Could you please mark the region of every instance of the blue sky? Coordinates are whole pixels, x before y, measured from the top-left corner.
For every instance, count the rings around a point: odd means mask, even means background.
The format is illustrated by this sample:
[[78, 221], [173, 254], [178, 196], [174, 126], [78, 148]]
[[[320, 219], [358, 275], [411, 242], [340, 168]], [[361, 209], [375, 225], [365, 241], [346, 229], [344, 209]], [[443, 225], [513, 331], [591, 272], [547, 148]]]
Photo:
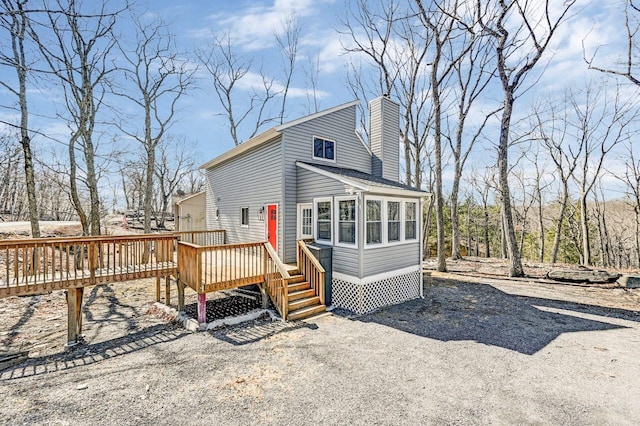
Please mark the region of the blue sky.
[[[192, 52], [198, 48], [205, 50], [213, 34], [230, 33], [240, 53], [262, 67], [264, 72], [276, 78], [276, 84], [280, 83], [282, 62], [278, 52], [274, 34], [280, 32], [287, 17], [293, 15], [298, 19], [301, 29], [298, 60], [290, 91], [286, 119], [290, 120], [309, 114], [310, 108], [307, 72], [318, 57], [318, 99], [320, 110], [353, 100], [346, 86], [346, 63], [348, 56], [344, 54], [343, 45], [348, 42], [337, 30], [351, 3], [344, 0], [285, 0], [191, 1], [149, 0], [147, 4], [140, 2], [137, 6], [150, 17], [159, 17], [168, 24], [185, 59], [194, 61]], [[600, 77], [595, 71], [589, 71], [583, 59], [583, 43], [589, 56], [599, 46], [598, 61], [605, 65], [614, 63], [622, 52], [619, 47], [624, 38], [621, 0], [578, 0], [571, 17], [562, 25], [546, 58], [544, 73], [536, 85], [516, 106], [516, 115], [527, 115], [532, 96], [542, 100], [557, 95], [569, 82], [578, 84], [590, 77]], [[203, 163], [234, 146], [215, 98], [210, 77], [201, 69], [196, 75], [198, 88], [181, 101], [179, 114], [170, 132], [174, 135], [192, 141]], [[40, 86], [32, 89], [32, 126], [62, 142], [68, 137], [68, 130], [63, 123], [45, 118], [54, 116], [55, 104], [61, 101], [55, 87], [44, 89]], [[4, 107], [0, 111], [0, 118], [10, 122], [15, 113]], [[494, 154], [480, 149], [477, 158], [490, 162]], [[487, 97], [492, 101], [499, 101], [502, 94], [495, 92]], [[252, 89], [251, 78], [243, 89], [249, 93]], [[33, 142], [42, 145], [52, 144], [50, 140], [39, 140]], [[0, 70], [0, 78], [12, 78], [5, 74], [7, 70]], [[118, 100], [113, 99], [113, 107], [119, 109]]]

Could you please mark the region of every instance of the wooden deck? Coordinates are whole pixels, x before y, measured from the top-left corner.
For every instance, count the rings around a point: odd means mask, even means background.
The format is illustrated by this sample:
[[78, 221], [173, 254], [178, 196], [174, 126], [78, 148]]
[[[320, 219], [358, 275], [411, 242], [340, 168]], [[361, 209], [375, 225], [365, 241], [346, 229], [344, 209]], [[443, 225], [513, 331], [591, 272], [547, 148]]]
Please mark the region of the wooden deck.
[[[296, 300], [298, 305], [303, 305], [299, 294], [290, 297], [289, 290], [292, 279], [287, 266], [282, 263], [268, 242], [225, 244], [226, 235], [224, 230], [201, 231], [123, 236], [99, 236], [68, 238], [47, 238], [0, 241], [0, 298], [33, 295], [56, 290], [67, 290], [69, 342], [76, 341], [81, 332], [81, 308], [83, 287], [146, 278], [156, 277], [156, 300], [160, 300], [160, 281], [163, 276], [166, 280], [167, 301], [169, 298], [169, 276], [175, 276], [178, 289], [178, 309], [184, 310], [184, 289], [189, 287], [198, 293], [198, 318], [201, 323], [206, 319], [206, 293], [259, 283], [264, 304], [269, 296], [284, 319], [288, 318], [289, 304]], [[294, 285], [297, 290], [305, 276], [309, 275], [309, 293], [323, 303], [323, 288], [324, 272], [315, 259], [310, 259], [304, 245], [299, 245], [298, 266], [303, 273], [297, 272]]]
[[32, 295], [48, 291], [83, 287], [98, 284], [124, 281], [143, 278], [168, 276], [177, 274], [177, 263], [173, 253], [179, 237], [172, 234], [155, 234], [151, 235], [82, 237], [74, 238], [50, 238], [0, 241], [0, 297]]

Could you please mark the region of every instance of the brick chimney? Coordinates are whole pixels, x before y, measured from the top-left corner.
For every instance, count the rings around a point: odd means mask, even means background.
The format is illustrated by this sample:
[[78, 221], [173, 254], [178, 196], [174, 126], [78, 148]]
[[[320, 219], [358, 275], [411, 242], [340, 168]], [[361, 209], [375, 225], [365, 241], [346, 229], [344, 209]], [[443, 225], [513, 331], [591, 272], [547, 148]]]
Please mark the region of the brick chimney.
[[390, 99], [388, 95], [384, 95], [369, 102], [369, 122], [370, 130], [369, 134], [370, 146], [372, 153], [372, 175], [395, 181], [399, 181], [399, 143], [400, 139], [399, 128], [399, 105]]

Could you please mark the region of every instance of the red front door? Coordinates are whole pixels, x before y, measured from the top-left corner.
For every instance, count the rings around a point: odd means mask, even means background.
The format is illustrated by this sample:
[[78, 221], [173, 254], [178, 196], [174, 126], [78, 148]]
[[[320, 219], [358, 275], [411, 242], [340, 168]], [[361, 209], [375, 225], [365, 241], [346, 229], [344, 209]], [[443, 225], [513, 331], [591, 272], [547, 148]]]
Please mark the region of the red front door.
[[278, 214], [277, 209], [277, 205], [273, 204], [267, 206], [267, 240], [272, 244], [273, 248], [277, 250], [278, 227], [277, 222]]

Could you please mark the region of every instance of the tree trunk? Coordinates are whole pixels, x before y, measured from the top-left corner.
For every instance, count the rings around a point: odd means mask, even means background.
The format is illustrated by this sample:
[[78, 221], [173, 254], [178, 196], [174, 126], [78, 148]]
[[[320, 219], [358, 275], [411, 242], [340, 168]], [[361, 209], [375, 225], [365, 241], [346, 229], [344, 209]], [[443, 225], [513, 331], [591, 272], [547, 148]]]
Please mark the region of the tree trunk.
[[19, 87], [18, 95], [19, 99], [21, 119], [20, 120], [20, 142], [23, 150], [25, 179], [28, 203], [31, 232], [33, 238], [40, 238], [39, 219], [36, 197], [36, 193], [35, 178], [30, 140], [28, 133], [28, 112], [26, 78], [27, 80], [24, 46], [25, 33], [28, 25], [27, 18], [21, 3], [16, 3], [20, 13], [12, 19], [17, 26], [17, 32], [12, 33], [13, 39], [13, 56], [16, 61], [15, 68], [17, 72]]
[[550, 263], [554, 265], [557, 261], [557, 257], [561, 236], [562, 229], [564, 218], [566, 212], [568, 200], [568, 190], [565, 183], [563, 187], [560, 210], [557, 221], [555, 231], [554, 241], [550, 258]]
[[588, 222], [587, 205], [586, 194], [582, 193], [579, 200], [580, 206], [580, 219], [582, 238], [583, 255], [582, 260], [582, 266], [590, 266], [592, 262], [591, 255], [589, 226]]
[[451, 205], [450, 209], [451, 213], [452, 241], [451, 239], [451, 258], [457, 260], [462, 258], [460, 251], [460, 231], [458, 205], [458, 201], [459, 183], [455, 178], [452, 187], [451, 201]]
[[77, 164], [75, 154], [75, 146], [78, 136], [77, 132], [75, 135], [72, 135], [68, 148], [70, 165], [69, 163], [70, 171], [69, 175], [70, 189], [70, 194], [72, 203], [80, 221], [83, 232], [83, 235], [90, 235], [90, 231], [88, 221], [78, 193], [77, 182]]
[[511, 206], [511, 200], [508, 179], [508, 152], [510, 123], [514, 99], [510, 94], [506, 94], [501, 125], [501, 129], [498, 150], [499, 185], [500, 187], [502, 207], [505, 226], [507, 245], [509, 253], [510, 262], [509, 277], [519, 277], [524, 275], [521, 260], [520, 253], [518, 249], [515, 233], [513, 216]]
[[86, 179], [90, 198], [90, 215], [89, 219], [90, 223], [90, 235], [100, 235], [101, 232], [100, 227], [100, 204], [97, 180], [95, 168], [95, 156], [94, 147], [90, 135], [87, 135], [85, 142], [85, 158], [87, 169], [87, 175]]
[[[467, 202], [467, 216], [466, 220], [467, 234], [467, 256], [471, 256], [472, 239], [471, 218], [471, 199], [469, 198]], [[477, 251], [476, 254], [477, 256]]]
[[635, 244], [636, 258], [636, 262], [635, 266], [640, 268], [640, 204], [634, 209], [635, 213]]
[[543, 216], [543, 207], [542, 196], [538, 188], [538, 215], [539, 237], [539, 253], [538, 258], [540, 263], [544, 263], [545, 246], [546, 242], [545, 241], [546, 233], [544, 225]]
[[437, 75], [440, 55], [440, 49], [438, 35], [436, 35], [436, 48], [437, 52], [433, 61], [431, 74], [432, 94], [432, 99], [434, 111], [434, 132], [435, 178], [435, 197], [436, 219], [437, 243], [437, 271], [442, 272], [446, 271], [445, 239], [444, 226], [444, 203], [442, 191], [442, 136], [441, 131], [442, 119], [440, 99], [439, 84]]
[[484, 231], [485, 251], [485, 257], [490, 259], [491, 255], [490, 245], [489, 234], [489, 214], [488, 209], [486, 205], [484, 205], [484, 228], [483, 233]]

